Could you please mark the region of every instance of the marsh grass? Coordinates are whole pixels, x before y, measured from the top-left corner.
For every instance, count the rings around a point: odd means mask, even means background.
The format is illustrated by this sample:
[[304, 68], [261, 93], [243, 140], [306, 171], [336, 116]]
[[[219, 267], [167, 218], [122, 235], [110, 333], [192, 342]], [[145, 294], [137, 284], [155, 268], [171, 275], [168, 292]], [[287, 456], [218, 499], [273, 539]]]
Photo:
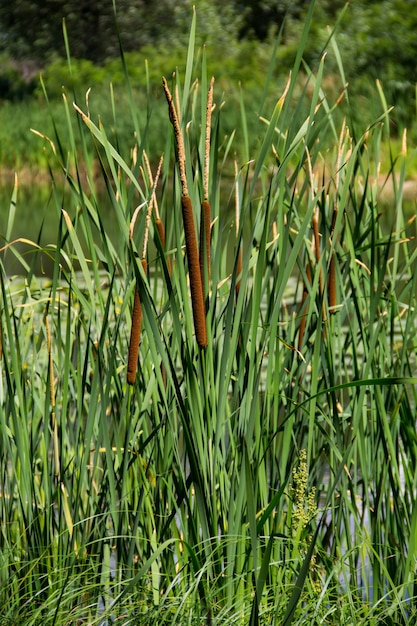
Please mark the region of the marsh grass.
[[[328, 101], [321, 86], [325, 71], [325, 57], [296, 103], [293, 97], [313, 9], [311, 4], [292, 72], [272, 111], [266, 111], [263, 99], [276, 88], [269, 80], [252, 110], [262, 111], [256, 152], [234, 155], [234, 135], [222, 136], [223, 102], [214, 89], [211, 129], [209, 186], [206, 194], [204, 176], [207, 98], [210, 88], [204, 54], [194, 59], [196, 17], [192, 21], [185, 75], [169, 79], [184, 139], [187, 189], [199, 232], [201, 200], [209, 201], [211, 209], [210, 267], [204, 270], [207, 346], [199, 347], [195, 335], [181, 205], [183, 188], [168, 111], [162, 132], [166, 137], [160, 184], [155, 188], [146, 172], [145, 148], [151, 163], [160, 160], [146, 137], [152, 122], [132, 105], [131, 158], [124, 159], [105, 125], [95, 123], [82, 102], [73, 107], [69, 93], [62, 100], [68, 126], [64, 137], [57, 128], [48, 141], [53, 199], [59, 222], [56, 241], [40, 249], [35, 242], [24, 242], [24, 253], [9, 240], [19, 204], [16, 187], [2, 249], [1, 296], [0, 469], [1, 485], [0, 617], [3, 623], [48, 624], [208, 624], [309, 623], [350, 624], [411, 623], [416, 610], [416, 329], [416, 273], [415, 221], [408, 222], [403, 211], [402, 192], [406, 171], [406, 148], [391, 161], [391, 173], [396, 175], [395, 202], [388, 220], [382, 220], [378, 203], [378, 172], [382, 140], [389, 142], [389, 114], [381, 91], [381, 115], [370, 128], [360, 128], [337, 122], [339, 101]], [[141, 302], [142, 322], [136, 381], [128, 387], [126, 380], [132, 306], [136, 289]], [[104, 229], [96, 188], [97, 167], [91, 158], [91, 145], [114, 213], [114, 231]], [[151, 214], [146, 273], [141, 259], [147, 223], [147, 207], [156, 193], [159, 215]], [[33, 272], [39, 257], [45, 256], [54, 261], [51, 278]], [[20, 276], [8, 276], [3, 269], [8, 255], [15, 255], [21, 266]], [[52, 184], [63, 172], [71, 199]], [[245, 138], [247, 112], [242, 101], [238, 130]], [[333, 135], [333, 149], [322, 153], [321, 134]], [[237, 161], [234, 178], [226, 179], [232, 161]]]

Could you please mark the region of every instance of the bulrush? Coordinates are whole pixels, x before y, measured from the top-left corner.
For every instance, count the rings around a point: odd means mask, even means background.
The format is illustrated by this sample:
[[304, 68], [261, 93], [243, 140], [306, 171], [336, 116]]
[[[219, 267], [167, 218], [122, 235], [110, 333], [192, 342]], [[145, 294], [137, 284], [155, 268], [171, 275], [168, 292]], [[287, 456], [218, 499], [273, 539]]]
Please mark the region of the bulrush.
[[[163, 156], [161, 156], [156, 176], [156, 180], [154, 182], [146, 151], [144, 151], [143, 156], [145, 165], [148, 175], [149, 181], [153, 189], [152, 200], [152, 206], [155, 212], [155, 225], [158, 232], [161, 244], [162, 250], [165, 251], [165, 230], [163, 222], [161, 219], [159, 211], [158, 204], [155, 191], [157, 182], [159, 178], [162, 165], [163, 161]], [[166, 257], [166, 262], [169, 274], [171, 274], [171, 266], [170, 259]]]
[[181, 201], [183, 219], [189, 270], [190, 286], [196, 337], [198, 345], [203, 348], [207, 346], [206, 318], [199, 259], [196, 242], [196, 235], [194, 223], [192, 203], [189, 196], [182, 196]]
[[[127, 381], [129, 385], [134, 385], [136, 378], [141, 332], [142, 322], [142, 309], [138, 285], [136, 284], [132, 317], [132, 322], [128, 358], [128, 362]], [[156, 205], [156, 197], [155, 190], [158, 182], [163, 160], [161, 157], [156, 175], [154, 181], [150, 171], [149, 162], [144, 152], [144, 160], [147, 167], [152, 188], [152, 192], [147, 211], [143, 244], [141, 264], [145, 274], [147, 273], [147, 263], [146, 258], [149, 233], [149, 228], [153, 206]], [[146, 203], [138, 206], [132, 217], [129, 230], [129, 236], [132, 241], [135, 223], [140, 210]]]
[[163, 77], [163, 85], [168, 104], [170, 121], [173, 125], [177, 150], [177, 157], [179, 168], [182, 191], [181, 203], [189, 273], [191, 297], [196, 338], [199, 347], [204, 348], [207, 346], [207, 337], [205, 307], [199, 258], [197, 246], [196, 235], [192, 203], [188, 193], [188, 187], [186, 179], [185, 166], [185, 153], [182, 134], [178, 118], [172, 97], [166, 79]]
[[207, 97], [206, 118], [205, 151], [204, 170], [203, 177], [204, 197], [201, 209], [200, 238], [200, 245], [199, 258], [202, 281], [204, 286], [204, 262], [206, 263], [208, 279], [210, 276], [210, 256], [211, 234], [211, 209], [209, 201], [209, 178], [210, 156], [211, 119], [213, 108], [213, 92], [214, 78], [212, 78], [210, 84]]

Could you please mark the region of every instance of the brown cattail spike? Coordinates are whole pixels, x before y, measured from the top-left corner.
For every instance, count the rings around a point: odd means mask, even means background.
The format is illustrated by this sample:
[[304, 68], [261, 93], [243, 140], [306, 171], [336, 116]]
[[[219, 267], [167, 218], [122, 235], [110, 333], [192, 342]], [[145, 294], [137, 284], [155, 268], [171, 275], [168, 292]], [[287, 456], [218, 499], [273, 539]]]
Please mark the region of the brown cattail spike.
[[[134, 300], [131, 331], [128, 358], [128, 362], [127, 381], [129, 385], [134, 385], [136, 378], [141, 331], [142, 321], [142, 310], [138, 287], [136, 285]], [[147, 260], [143, 258], [141, 262], [145, 275], [147, 270]]]
[[182, 196], [181, 199], [186, 247], [188, 261], [190, 285], [193, 314], [197, 342], [199, 346], [203, 348], [207, 346], [207, 337], [205, 307], [203, 293], [198, 251], [197, 248], [192, 202], [189, 196]]
[[185, 153], [182, 133], [178, 117], [172, 97], [166, 79], [163, 77], [163, 85], [169, 109], [169, 116], [174, 128], [174, 132], [177, 149], [177, 157], [179, 168], [182, 191], [181, 203], [189, 273], [191, 296], [195, 330], [197, 343], [202, 348], [207, 347], [207, 335], [204, 296], [203, 292], [199, 256], [197, 245], [193, 211], [191, 199], [188, 194], [188, 190], [185, 167]]

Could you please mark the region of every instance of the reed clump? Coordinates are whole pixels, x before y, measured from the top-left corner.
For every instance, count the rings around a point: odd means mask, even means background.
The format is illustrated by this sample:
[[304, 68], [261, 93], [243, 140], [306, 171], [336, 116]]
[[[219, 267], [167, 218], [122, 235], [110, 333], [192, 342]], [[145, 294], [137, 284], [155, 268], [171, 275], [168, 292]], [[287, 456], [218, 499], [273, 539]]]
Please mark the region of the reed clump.
[[[274, 56], [258, 102], [241, 99], [237, 125], [245, 147], [223, 131], [223, 107], [212, 107], [205, 54], [194, 60], [194, 17], [184, 80], [176, 79], [175, 105], [164, 81], [171, 122], [158, 119], [156, 132], [165, 137], [163, 179], [159, 189], [144, 150], [153, 145], [147, 132], [156, 119], [139, 109], [129, 90], [134, 150], [122, 155], [116, 115], [109, 126], [96, 116], [91, 98], [87, 115], [63, 102], [67, 134], [57, 124], [46, 146], [54, 178], [50, 202], [58, 215], [57, 238], [51, 245], [14, 236], [17, 190], [12, 197], [0, 251], [1, 333], [3, 352], [0, 362], [0, 622], [11, 624], [76, 624], [145, 623], [150, 626], [187, 623], [248, 624], [415, 624], [416, 513], [417, 283], [416, 221], [402, 201], [407, 162], [405, 146], [398, 158], [389, 140], [390, 116], [381, 91], [381, 114], [374, 125], [345, 133], [341, 100], [325, 94], [325, 57], [313, 73], [302, 60], [314, 4], [310, 2], [291, 77], [278, 98]], [[384, 142], [392, 153], [391, 174], [396, 176], [394, 211], [380, 204], [379, 165]], [[193, 200], [210, 203], [210, 221], [196, 233]], [[169, 164], [175, 149], [182, 190], [169, 183]], [[329, 183], [316, 184], [314, 176], [324, 161]], [[336, 304], [330, 282], [332, 253], [336, 260]], [[94, 146], [101, 168], [93, 168], [87, 144]], [[106, 203], [94, 184], [101, 175]], [[211, 142], [206, 118], [213, 111]], [[10, 256], [20, 271], [7, 271]], [[55, 183], [64, 179], [66, 187], [61, 195]], [[251, 127], [247, 116], [262, 112]], [[170, 211], [173, 194], [179, 210]], [[248, 137], [256, 124], [256, 138]]]

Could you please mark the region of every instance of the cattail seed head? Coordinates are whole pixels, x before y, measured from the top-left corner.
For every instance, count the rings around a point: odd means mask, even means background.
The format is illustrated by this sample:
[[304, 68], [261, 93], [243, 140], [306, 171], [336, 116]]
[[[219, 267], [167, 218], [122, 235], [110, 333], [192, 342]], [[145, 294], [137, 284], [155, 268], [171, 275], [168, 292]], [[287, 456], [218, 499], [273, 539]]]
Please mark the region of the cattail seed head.
[[200, 267], [198, 250], [197, 249], [196, 236], [192, 204], [191, 200], [189, 196], [182, 196], [181, 199], [186, 247], [188, 261], [190, 284], [191, 296], [196, 337], [198, 345], [203, 348], [207, 346], [207, 337], [205, 308]]

